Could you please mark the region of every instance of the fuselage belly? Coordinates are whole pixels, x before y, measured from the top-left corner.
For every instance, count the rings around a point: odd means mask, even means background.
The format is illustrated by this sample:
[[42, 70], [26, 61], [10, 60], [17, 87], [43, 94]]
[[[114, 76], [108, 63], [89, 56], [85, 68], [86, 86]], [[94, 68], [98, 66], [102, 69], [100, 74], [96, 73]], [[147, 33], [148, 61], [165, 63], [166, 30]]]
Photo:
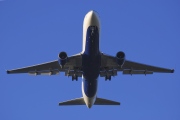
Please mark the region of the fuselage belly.
[[100, 25], [98, 16], [96, 12], [92, 11], [90, 11], [85, 17], [83, 27], [83, 43], [82, 59], [82, 63], [83, 69], [82, 67], [83, 72], [82, 91], [82, 95], [83, 93], [84, 100], [88, 108], [90, 108], [94, 103], [96, 99], [97, 87], [98, 78], [100, 69], [100, 61], [101, 61], [99, 49], [99, 39]]

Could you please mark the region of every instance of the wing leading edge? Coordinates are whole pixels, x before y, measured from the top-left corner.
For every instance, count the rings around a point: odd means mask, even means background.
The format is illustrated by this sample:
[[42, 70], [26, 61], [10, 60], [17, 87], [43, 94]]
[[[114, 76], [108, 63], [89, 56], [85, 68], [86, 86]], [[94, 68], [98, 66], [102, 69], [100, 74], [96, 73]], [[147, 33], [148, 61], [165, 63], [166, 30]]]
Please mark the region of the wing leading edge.
[[28, 73], [34, 75], [55, 75], [59, 73], [60, 72], [65, 72], [65, 75], [72, 76], [70, 75], [74, 74], [74, 71], [78, 72], [78, 76], [81, 72], [78, 71], [81, 71], [81, 54], [76, 54], [78, 55], [75, 55], [68, 57], [68, 60], [66, 64], [62, 69], [60, 66], [58, 60], [56, 60], [44, 63], [31, 66], [15, 69], [11, 70], [7, 70], [8, 75], [9, 74], [22, 73]]
[[[104, 73], [104, 71], [110, 75], [113, 76], [117, 75], [118, 70], [119, 71], [122, 71], [124, 75], [125, 74], [153, 74], [154, 72], [163, 73], [174, 73], [174, 69], [170, 69], [158, 67], [144, 64], [131, 61], [127, 60], [126, 59], [123, 65], [124, 66], [119, 66], [116, 61], [116, 57], [104, 54], [102, 54], [101, 57], [102, 58], [101, 61], [102, 64], [101, 67], [102, 72], [100, 73]], [[100, 76], [104, 77], [105, 75], [103, 74]]]
[[59, 64], [57, 60], [54, 61], [45, 63], [44, 63], [31, 66], [20, 68], [11, 70], [7, 70], [8, 75], [9, 74], [18, 73], [22, 73], [37, 72], [43, 72], [53, 70], [53, 71], [56, 70], [60, 70], [60, 68]]
[[158, 67], [144, 64], [139, 63], [127, 60], [126, 60], [123, 66], [123, 69], [130, 69], [139, 71], [142, 70], [154, 72], [165, 73], [174, 73], [174, 69], [170, 69]]

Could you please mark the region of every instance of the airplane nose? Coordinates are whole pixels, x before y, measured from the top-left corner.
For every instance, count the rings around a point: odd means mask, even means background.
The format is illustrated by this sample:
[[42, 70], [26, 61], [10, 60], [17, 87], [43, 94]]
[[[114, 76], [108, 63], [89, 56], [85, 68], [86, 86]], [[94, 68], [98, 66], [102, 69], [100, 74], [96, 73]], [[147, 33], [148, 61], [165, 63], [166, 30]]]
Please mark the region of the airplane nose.
[[89, 12], [89, 17], [92, 19], [98, 19], [98, 15], [97, 12], [96, 12], [92, 10]]
[[84, 28], [91, 26], [97, 26], [100, 30], [100, 20], [99, 16], [97, 12], [93, 10], [92, 10], [88, 12], [85, 17], [84, 20], [83, 26], [87, 26]]
[[86, 20], [87, 19], [93, 22], [99, 22], [99, 17], [97, 12], [93, 10], [92, 10], [88, 12], [86, 16]]

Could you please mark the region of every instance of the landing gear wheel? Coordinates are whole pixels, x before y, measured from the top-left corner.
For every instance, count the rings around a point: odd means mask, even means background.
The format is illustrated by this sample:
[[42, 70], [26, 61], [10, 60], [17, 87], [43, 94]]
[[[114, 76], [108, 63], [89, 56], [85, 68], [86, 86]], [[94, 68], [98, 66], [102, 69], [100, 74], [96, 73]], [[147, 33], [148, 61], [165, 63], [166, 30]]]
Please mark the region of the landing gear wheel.
[[105, 76], [105, 80], [107, 80], [111, 81], [111, 76]]
[[109, 81], [111, 81], [111, 76], [109, 76]]
[[72, 77], [72, 81], [76, 80], [77, 81], [78, 80], [78, 76], [77, 75], [73, 75]]

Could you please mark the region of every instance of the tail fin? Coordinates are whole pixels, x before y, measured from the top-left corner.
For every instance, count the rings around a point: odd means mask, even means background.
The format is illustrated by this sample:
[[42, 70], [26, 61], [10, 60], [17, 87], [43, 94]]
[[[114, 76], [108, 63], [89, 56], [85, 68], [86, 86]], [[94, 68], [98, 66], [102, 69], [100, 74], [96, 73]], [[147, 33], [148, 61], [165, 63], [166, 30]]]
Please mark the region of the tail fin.
[[120, 105], [120, 102], [118, 102], [114, 101], [101, 98], [99, 98], [97, 97], [95, 102], [94, 105]]
[[85, 103], [83, 97], [79, 98], [78, 98], [66, 101], [58, 103], [60, 104], [58, 105], [85, 105]]

